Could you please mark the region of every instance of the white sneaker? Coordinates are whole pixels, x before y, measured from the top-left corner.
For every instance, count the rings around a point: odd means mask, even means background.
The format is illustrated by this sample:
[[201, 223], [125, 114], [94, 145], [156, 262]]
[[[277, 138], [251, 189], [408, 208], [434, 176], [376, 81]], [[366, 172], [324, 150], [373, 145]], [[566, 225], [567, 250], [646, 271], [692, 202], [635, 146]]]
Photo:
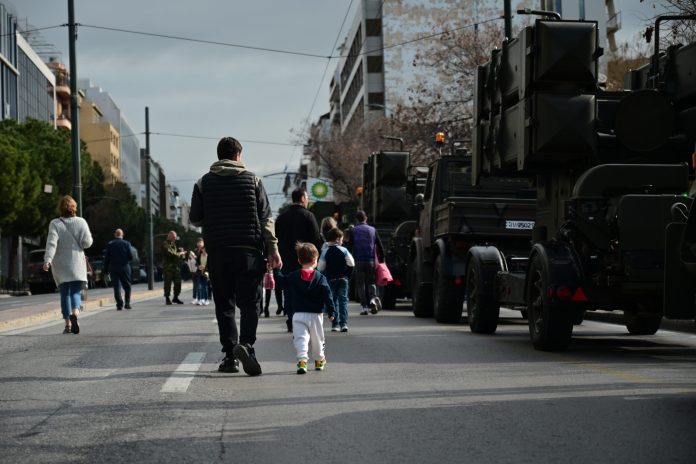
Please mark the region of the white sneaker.
[[197, 305], [199, 304], [199, 300], [198, 299], [194, 299], [192, 302], [193, 305]]
[[206, 306], [210, 304], [209, 300], [207, 298], [205, 301], [204, 299], [203, 305], [207, 305]]

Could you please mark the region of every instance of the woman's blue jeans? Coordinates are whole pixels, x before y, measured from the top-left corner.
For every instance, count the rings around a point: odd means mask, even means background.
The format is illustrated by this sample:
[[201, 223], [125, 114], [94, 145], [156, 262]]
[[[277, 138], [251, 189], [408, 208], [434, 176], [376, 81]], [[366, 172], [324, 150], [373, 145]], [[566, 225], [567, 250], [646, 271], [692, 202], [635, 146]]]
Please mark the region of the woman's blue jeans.
[[68, 319], [70, 317], [72, 309], [79, 309], [81, 305], [81, 299], [82, 281], [72, 281], [70, 282], [64, 282], [59, 285], [60, 295], [60, 299], [62, 314], [64, 319]]

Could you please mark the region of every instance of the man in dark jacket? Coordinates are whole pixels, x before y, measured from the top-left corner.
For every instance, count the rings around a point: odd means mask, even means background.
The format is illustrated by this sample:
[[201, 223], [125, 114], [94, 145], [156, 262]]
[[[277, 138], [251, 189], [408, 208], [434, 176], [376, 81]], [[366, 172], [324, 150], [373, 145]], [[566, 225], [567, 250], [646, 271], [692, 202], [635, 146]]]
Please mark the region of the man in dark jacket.
[[121, 286], [123, 286], [125, 297], [125, 309], [131, 310], [130, 300], [131, 296], [131, 267], [130, 263], [133, 257], [131, 249], [132, 247], [129, 241], [123, 239], [124, 235], [122, 229], [116, 229], [114, 235], [115, 239], [108, 243], [105, 251], [104, 264], [104, 269], [108, 271], [113, 285], [114, 296], [118, 310], [122, 310], [124, 306], [124, 301], [121, 296]]
[[[208, 254], [208, 268], [213, 289], [213, 294], [221, 344], [225, 357], [219, 367], [220, 372], [238, 372], [238, 362], [242, 363], [245, 372], [250, 376], [261, 375], [261, 367], [256, 358], [253, 346], [256, 340], [256, 333], [262, 302], [262, 279], [265, 272], [264, 252], [270, 266], [282, 268], [282, 259], [278, 252], [271, 209], [261, 179], [248, 170], [241, 161], [242, 147], [238, 140], [226, 136], [217, 144], [218, 161], [212, 164], [210, 171], [198, 180], [193, 189], [190, 216], [192, 224], [203, 227], [203, 237]], [[235, 318], [235, 304], [241, 309], [240, 330], [238, 334]]]
[[[310, 243], [321, 249], [322, 241], [317, 221], [313, 214], [307, 209], [308, 201], [308, 195], [304, 189], [298, 188], [292, 192], [292, 204], [286, 211], [279, 215], [276, 221], [276, 232], [278, 239], [279, 252], [284, 264], [283, 272], [288, 273], [301, 268], [297, 258], [295, 247], [298, 242]], [[284, 307], [286, 311], [287, 319], [286, 323], [288, 332], [292, 332], [292, 308], [289, 300], [290, 293], [284, 290]]]

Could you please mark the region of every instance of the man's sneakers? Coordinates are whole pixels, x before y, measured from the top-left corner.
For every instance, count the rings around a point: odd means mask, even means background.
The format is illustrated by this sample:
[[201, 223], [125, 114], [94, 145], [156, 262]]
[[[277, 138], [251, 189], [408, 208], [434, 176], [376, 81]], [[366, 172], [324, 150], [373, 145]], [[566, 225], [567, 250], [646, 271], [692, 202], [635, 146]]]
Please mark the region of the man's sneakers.
[[326, 360], [325, 358], [320, 360], [315, 360], [315, 370], [319, 371], [323, 371], [326, 364]]
[[80, 330], [77, 319], [77, 317], [74, 313], [70, 316], [71, 326], [71, 333], [74, 334], [79, 334]]
[[375, 297], [370, 301], [369, 306], [371, 314], [377, 314], [382, 308], [381, 302], [379, 298], [380, 297]]
[[306, 374], [307, 372], [307, 361], [303, 360], [299, 360], [297, 364], [297, 374]]
[[195, 305], [199, 305], [199, 300], [197, 299], [193, 299], [192, 304]]
[[250, 376], [259, 376], [262, 372], [261, 367], [256, 358], [254, 350], [252, 347], [245, 344], [236, 344], [233, 349], [233, 354], [236, 359], [238, 359], [241, 364], [245, 373]]
[[185, 303], [178, 298], [179, 297], [175, 297], [170, 301], [173, 303], [179, 304], [183, 304]]
[[339, 332], [340, 329], [338, 325], [333, 325], [331, 329], [331, 332]]
[[343, 332], [348, 332], [348, 327], [347, 325], [343, 325], [342, 327], [341, 325], [340, 331]]
[[363, 307], [360, 313], [360, 315], [368, 315], [368, 313], [367, 308], [365, 308]]
[[222, 361], [218, 368], [218, 372], [233, 373], [239, 373], [239, 362], [235, 358], [230, 356], [226, 356]]

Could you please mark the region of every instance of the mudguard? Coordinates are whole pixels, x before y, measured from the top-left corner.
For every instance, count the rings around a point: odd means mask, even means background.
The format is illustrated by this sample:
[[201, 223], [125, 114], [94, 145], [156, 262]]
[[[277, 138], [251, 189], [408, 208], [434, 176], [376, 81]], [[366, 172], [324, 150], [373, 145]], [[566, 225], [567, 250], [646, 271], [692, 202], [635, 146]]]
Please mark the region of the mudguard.
[[[572, 250], [566, 244], [559, 242], [539, 242], [534, 245], [530, 254], [530, 263], [535, 255], [539, 255], [545, 264], [548, 286], [554, 291], [549, 300], [550, 303], [555, 303], [587, 305], [588, 301], [561, 301], [555, 298], [555, 289], [562, 286], [568, 287], [574, 289], [583, 288], [584, 282], [584, 275], [581, 267]], [[548, 288], [546, 295], [549, 296]], [[527, 296], [525, 290], [525, 300]]]

